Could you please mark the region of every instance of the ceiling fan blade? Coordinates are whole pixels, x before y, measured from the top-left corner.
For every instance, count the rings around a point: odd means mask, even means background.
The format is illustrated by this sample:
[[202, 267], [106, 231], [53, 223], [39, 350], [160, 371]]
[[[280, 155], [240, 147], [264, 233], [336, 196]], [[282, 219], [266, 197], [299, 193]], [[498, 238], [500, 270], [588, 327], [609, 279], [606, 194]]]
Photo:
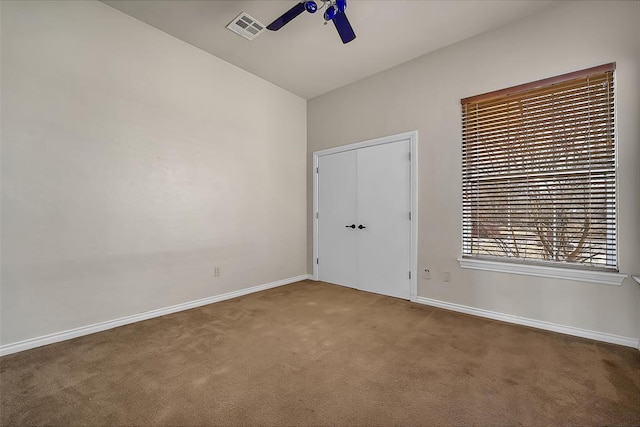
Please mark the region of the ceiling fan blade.
[[286, 24], [305, 11], [305, 6], [304, 2], [300, 2], [286, 12], [271, 23], [267, 27], [268, 30], [276, 31], [283, 27]]
[[332, 20], [341, 39], [344, 44], [345, 44], [355, 39], [356, 37], [355, 33], [350, 24], [345, 13], [341, 12], [336, 15], [333, 20]]

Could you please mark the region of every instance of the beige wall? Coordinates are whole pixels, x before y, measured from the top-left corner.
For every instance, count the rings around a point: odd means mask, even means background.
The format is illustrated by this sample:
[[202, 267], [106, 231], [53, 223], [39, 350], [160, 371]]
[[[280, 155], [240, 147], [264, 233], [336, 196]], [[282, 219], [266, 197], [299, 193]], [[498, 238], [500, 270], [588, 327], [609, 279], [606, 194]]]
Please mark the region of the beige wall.
[[[306, 101], [99, 2], [2, 2], [2, 172], [1, 345], [306, 274]], [[213, 278], [213, 266], [221, 266], [221, 276]]]
[[[308, 106], [308, 172], [309, 248], [308, 271], [312, 271], [311, 256], [312, 232], [311, 210], [311, 156], [314, 151], [410, 130], [419, 131], [418, 167], [419, 171], [419, 271], [430, 267], [432, 280], [419, 279], [418, 296], [527, 318], [636, 339], [640, 336], [640, 287], [628, 277], [620, 287], [588, 283], [459, 269], [457, 260], [461, 252], [461, 142], [460, 98], [482, 93], [610, 62], [617, 61], [617, 119], [619, 159], [619, 267], [623, 273], [640, 273], [640, 25], [640, 2], [564, 2], [547, 12], [458, 43], [309, 101]], [[451, 272], [451, 283], [444, 283], [441, 279], [444, 271]]]

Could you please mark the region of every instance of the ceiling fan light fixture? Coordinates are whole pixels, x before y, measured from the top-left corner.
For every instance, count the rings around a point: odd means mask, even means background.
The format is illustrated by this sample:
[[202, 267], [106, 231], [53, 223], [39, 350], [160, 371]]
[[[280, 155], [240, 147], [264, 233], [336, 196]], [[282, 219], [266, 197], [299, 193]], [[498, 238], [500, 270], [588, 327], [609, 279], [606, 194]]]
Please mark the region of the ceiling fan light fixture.
[[317, 4], [315, 1], [309, 0], [311, 1], [306, 1], [304, 4], [304, 6], [307, 12], [311, 13], [315, 13], [317, 10], [318, 9]]
[[338, 8], [334, 5], [330, 5], [326, 10], [324, 14], [324, 17], [325, 21], [330, 21], [334, 19], [338, 12]]

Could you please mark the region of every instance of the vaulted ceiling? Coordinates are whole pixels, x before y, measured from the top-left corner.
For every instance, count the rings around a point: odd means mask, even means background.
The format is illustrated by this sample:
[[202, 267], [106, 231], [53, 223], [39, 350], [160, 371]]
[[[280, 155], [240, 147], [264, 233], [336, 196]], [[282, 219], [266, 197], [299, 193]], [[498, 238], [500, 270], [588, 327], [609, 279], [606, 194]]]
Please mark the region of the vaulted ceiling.
[[347, 44], [342, 43], [333, 25], [324, 25], [322, 13], [310, 14], [305, 12], [277, 32], [265, 31], [250, 42], [225, 28], [239, 13], [246, 12], [265, 26], [296, 4], [296, 0], [221, 1], [193, 0], [103, 0], [104, 3], [300, 96], [309, 99], [456, 42], [510, 23], [553, 6], [554, 1], [536, 0], [446, 0], [442, 1], [372, 0], [349, 0], [346, 12], [358, 38]]

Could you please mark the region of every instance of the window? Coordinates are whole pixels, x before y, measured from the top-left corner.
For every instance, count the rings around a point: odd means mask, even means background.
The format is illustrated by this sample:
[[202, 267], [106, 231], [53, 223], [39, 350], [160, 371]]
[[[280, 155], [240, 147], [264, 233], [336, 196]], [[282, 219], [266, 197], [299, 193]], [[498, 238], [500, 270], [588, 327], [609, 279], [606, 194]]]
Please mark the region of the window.
[[614, 129], [614, 63], [461, 100], [462, 110], [463, 259], [504, 261], [553, 267], [617, 271], [616, 238], [616, 165]]

